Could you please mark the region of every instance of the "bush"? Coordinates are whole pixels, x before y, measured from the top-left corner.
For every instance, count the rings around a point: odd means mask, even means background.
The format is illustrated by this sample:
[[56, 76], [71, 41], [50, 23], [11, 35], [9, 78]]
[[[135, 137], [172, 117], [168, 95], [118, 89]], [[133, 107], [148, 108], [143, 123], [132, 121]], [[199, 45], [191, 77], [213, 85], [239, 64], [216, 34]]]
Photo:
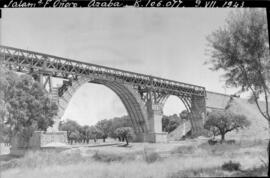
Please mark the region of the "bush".
[[195, 151], [194, 147], [190, 146], [181, 146], [179, 147], [178, 147], [174, 150], [171, 152], [174, 153], [187, 154], [191, 154], [195, 152]]
[[161, 158], [159, 154], [157, 152], [144, 149], [143, 155], [144, 159], [147, 163], [151, 163], [155, 162], [159, 160], [161, 160]]
[[57, 153], [56, 151], [50, 150], [51, 151], [48, 150], [44, 151], [30, 151], [26, 153], [23, 157], [5, 162], [4, 161], [1, 165], [1, 169], [7, 169], [19, 167], [20, 168], [29, 168], [44, 167], [54, 165], [62, 165], [75, 164], [81, 162], [87, 161], [88, 159], [87, 157], [83, 157], [80, 153], [81, 152], [67, 153]]
[[232, 176], [237, 177], [267, 177], [268, 166], [267, 165], [263, 165], [259, 167], [246, 170], [242, 170], [244, 171], [234, 173]]
[[135, 155], [133, 154], [125, 154], [123, 155], [119, 154], [105, 153], [101, 153], [97, 151], [92, 157], [94, 160], [103, 162], [107, 162], [110, 163], [108, 162], [118, 161], [122, 161], [135, 160]]
[[220, 143], [213, 145], [208, 145], [210, 144], [206, 142], [201, 144], [197, 147], [204, 150], [205, 150], [210, 154], [217, 155], [221, 155], [225, 153], [226, 152], [234, 152], [240, 149], [241, 148], [242, 148], [241, 144], [237, 142], [238, 143], [233, 144], [229, 144], [225, 143], [221, 144]]
[[197, 177], [226, 177], [226, 174], [224, 174], [224, 171], [217, 167], [213, 167], [213, 168], [194, 169], [182, 170], [172, 174], [167, 177], [170, 178], [180, 178]]
[[229, 140], [225, 141], [225, 143], [230, 145], [235, 144], [236, 144], [236, 141], [234, 140]]
[[235, 163], [231, 161], [227, 162], [222, 165], [222, 169], [228, 171], [239, 171], [240, 169], [240, 163]]
[[108, 162], [116, 161], [120, 161], [124, 158], [122, 156], [114, 154], [107, 154], [96, 152], [95, 153], [92, 157], [93, 159], [97, 161]]
[[18, 167], [18, 161], [16, 160], [12, 160], [5, 162], [1, 162], [0, 166], [0, 170], [4, 171], [5, 170], [14, 168]]
[[208, 144], [210, 145], [214, 145], [218, 143], [218, 142], [219, 141], [210, 139], [209, 141], [208, 139]]

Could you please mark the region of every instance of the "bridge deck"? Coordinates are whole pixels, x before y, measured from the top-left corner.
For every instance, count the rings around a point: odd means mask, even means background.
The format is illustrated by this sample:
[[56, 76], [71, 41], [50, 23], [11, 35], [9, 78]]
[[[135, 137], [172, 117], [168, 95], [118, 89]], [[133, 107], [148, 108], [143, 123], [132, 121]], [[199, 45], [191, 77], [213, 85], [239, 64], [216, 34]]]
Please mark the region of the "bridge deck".
[[102, 78], [110, 80], [112, 79], [121, 82], [137, 85], [144, 87], [150, 87], [154, 89], [173, 94], [194, 95], [205, 96], [205, 88], [201, 86], [184, 83], [162, 78], [149, 75], [141, 74], [113, 68], [74, 60], [55, 56], [32, 51], [26, 50], [10, 47], [4, 46], [0, 46], [1, 63], [9, 65], [19, 71], [29, 72], [29, 70], [35, 71], [41, 73], [45, 75], [51, 75], [54, 77], [68, 78], [71, 77], [75, 78], [79, 76], [87, 76], [91, 75], [98, 76]]

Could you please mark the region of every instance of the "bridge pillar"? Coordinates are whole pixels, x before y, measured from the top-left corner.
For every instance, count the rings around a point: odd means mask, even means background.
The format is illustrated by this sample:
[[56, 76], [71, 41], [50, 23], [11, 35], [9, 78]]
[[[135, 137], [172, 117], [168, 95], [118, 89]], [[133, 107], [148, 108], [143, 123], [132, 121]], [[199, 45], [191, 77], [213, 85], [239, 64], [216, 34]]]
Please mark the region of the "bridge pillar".
[[163, 105], [161, 104], [153, 104], [152, 102], [148, 102], [146, 103], [147, 107], [148, 118], [149, 128], [149, 132], [148, 132], [146, 137], [147, 137], [145, 141], [150, 142], [155, 142], [153, 143], [162, 142], [167, 142], [167, 132], [162, 132], [162, 125], [163, 109]]
[[205, 134], [204, 123], [206, 113], [206, 109], [205, 98], [203, 97], [193, 96], [191, 99], [191, 122], [192, 128], [191, 133], [192, 131], [192, 136], [196, 137], [197, 136], [203, 135]]

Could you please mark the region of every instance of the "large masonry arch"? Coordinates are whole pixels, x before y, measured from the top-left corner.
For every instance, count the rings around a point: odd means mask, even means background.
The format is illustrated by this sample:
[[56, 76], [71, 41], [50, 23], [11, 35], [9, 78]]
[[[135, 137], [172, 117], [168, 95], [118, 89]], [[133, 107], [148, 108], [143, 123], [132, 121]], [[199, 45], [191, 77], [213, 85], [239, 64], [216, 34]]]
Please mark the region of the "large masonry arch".
[[77, 80], [75, 80], [70, 82], [70, 84], [65, 84], [68, 86], [64, 92], [59, 96], [58, 89], [54, 87], [53, 92], [56, 92], [55, 93], [53, 97], [55, 101], [58, 105], [59, 106], [59, 110], [57, 116], [55, 116], [55, 123], [54, 128], [51, 129], [53, 130], [57, 130], [59, 126], [59, 123], [74, 93], [83, 85], [87, 83], [91, 83], [100, 84], [105, 86], [109, 88], [114, 92], [115, 92], [120, 99], [124, 105], [131, 119], [135, 133], [137, 134], [142, 133], [148, 133], [149, 127], [148, 125], [146, 109], [140, 98], [139, 94], [130, 86], [126, 84], [121, 84], [118, 82], [99, 79], [87, 78], [81, 78]]

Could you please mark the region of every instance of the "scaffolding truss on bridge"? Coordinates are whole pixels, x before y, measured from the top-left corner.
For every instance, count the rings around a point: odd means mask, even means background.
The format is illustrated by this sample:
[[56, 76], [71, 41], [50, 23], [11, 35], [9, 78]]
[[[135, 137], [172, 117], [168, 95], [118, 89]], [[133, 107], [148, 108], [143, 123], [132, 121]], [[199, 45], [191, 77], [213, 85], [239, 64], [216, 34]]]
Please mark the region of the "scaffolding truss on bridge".
[[140, 87], [141, 91], [151, 89], [151, 90], [159, 93], [168, 94], [185, 97], [198, 96], [205, 96], [206, 92], [204, 87], [180, 82], [175, 81], [149, 75], [141, 74], [94, 64], [87, 63], [55, 56], [11, 47], [4, 46], [0, 46], [0, 62], [11, 69], [19, 72], [32, 73], [38, 73], [47, 76], [76, 80], [80, 76], [88, 77], [89, 76], [105, 80], [111, 80], [116, 81], [120, 83], [128, 84], [132, 85], [136, 87]]

